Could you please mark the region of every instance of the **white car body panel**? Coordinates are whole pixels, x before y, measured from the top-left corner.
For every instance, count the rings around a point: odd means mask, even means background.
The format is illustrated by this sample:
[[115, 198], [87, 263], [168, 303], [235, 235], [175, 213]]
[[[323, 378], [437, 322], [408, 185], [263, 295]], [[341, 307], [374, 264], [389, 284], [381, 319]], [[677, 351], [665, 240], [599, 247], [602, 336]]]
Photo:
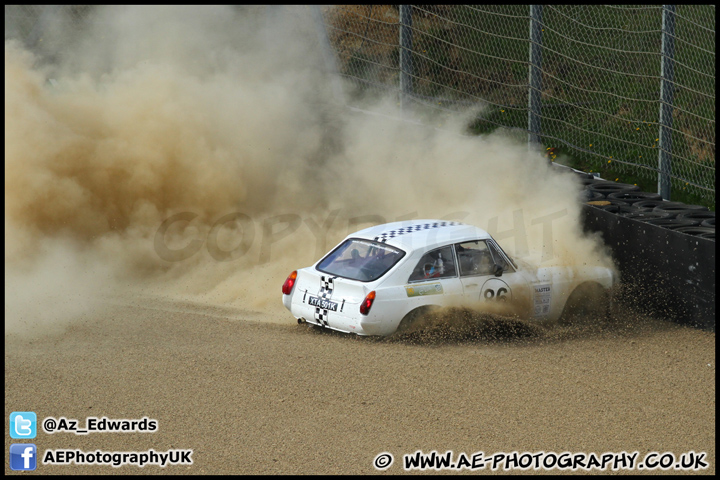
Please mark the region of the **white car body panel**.
[[[297, 270], [297, 278], [289, 295], [283, 294], [283, 304], [298, 320], [339, 331], [361, 335], [389, 335], [395, 332], [402, 319], [410, 312], [423, 306], [440, 306], [476, 305], [484, 301], [489, 308], [511, 306], [513, 313], [539, 320], [555, 320], [559, 318], [572, 291], [580, 284], [587, 281], [595, 282], [607, 289], [611, 288], [615, 280], [611, 269], [600, 267], [534, 267], [522, 261], [515, 261], [507, 256], [487, 232], [474, 226], [439, 220], [415, 220], [375, 226], [349, 235], [314, 265]], [[349, 239], [368, 240], [401, 250], [405, 255], [380, 277], [372, 281], [353, 280], [321, 271], [317, 268], [320, 263]], [[467, 251], [453, 246], [454, 257], [447, 263], [452, 265], [456, 275], [448, 278], [431, 278], [414, 281], [408, 281], [419, 266], [418, 262], [428, 253], [440, 248], [483, 239], [501, 253], [508, 266], [499, 277], [491, 274], [460, 275], [460, 251]], [[376, 291], [376, 297], [367, 315], [360, 314], [360, 305], [371, 291]]]

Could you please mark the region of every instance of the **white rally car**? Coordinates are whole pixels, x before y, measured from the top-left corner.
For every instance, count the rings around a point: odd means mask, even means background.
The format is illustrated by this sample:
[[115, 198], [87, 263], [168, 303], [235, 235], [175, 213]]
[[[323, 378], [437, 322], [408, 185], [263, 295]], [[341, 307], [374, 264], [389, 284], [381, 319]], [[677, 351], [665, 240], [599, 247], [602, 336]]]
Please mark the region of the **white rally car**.
[[615, 280], [612, 270], [602, 267], [535, 267], [509, 257], [487, 232], [476, 227], [456, 222], [437, 220], [416, 220], [379, 225], [351, 234], [313, 266], [293, 271], [282, 286], [283, 303], [298, 321], [358, 335], [389, 335], [407, 326], [431, 308], [451, 306], [484, 306], [495, 312], [506, 307], [509, 312], [525, 317], [551, 321], [591, 308], [609, 308], [609, 292]]

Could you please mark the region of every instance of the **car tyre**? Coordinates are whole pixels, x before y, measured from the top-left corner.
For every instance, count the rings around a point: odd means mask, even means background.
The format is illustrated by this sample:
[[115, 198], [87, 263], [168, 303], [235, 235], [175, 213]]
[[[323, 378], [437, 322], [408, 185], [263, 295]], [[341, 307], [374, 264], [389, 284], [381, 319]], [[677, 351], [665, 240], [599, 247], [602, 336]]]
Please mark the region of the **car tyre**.
[[587, 185], [586, 188], [592, 191], [602, 193], [605, 197], [611, 193], [624, 192], [628, 193], [631, 192], [639, 192], [641, 188], [636, 185], [612, 182], [608, 181], [600, 182]]
[[560, 325], [578, 325], [602, 322], [606, 322], [611, 317], [611, 297], [609, 292], [598, 283], [591, 282], [587, 282], [577, 286], [568, 299], [559, 320]]
[[609, 193], [606, 198], [610, 198], [622, 200], [629, 204], [632, 204], [643, 201], [661, 201], [662, 199], [661, 195], [656, 193], [637, 191], [629, 192], [625, 191]]
[[428, 306], [424, 306], [415, 309], [405, 315], [399, 324], [396, 333], [408, 333], [418, 328], [422, 322], [423, 318], [439, 307]]
[[[687, 227], [683, 227], [675, 229], [676, 232], [684, 233], [690, 235], [697, 236], [708, 235], [712, 235], [714, 239], [715, 228], [696, 226], [689, 226]], [[706, 236], [702, 238], [707, 238]]]

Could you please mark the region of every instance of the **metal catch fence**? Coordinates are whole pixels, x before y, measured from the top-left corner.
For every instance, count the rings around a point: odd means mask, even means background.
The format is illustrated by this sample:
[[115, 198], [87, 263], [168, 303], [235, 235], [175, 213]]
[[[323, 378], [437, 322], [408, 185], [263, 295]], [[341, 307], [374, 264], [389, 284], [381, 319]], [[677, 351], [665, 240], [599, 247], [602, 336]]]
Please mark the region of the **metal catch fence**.
[[347, 79], [352, 99], [391, 92], [397, 94], [399, 103], [421, 117], [423, 112], [452, 112], [482, 105], [471, 128], [480, 133], [501, 127], [527, 132], [529, 141], [564, 150], [595, 168], [612, 166], [615, 170], [658, 180], [658, 191], [670, 199], [670, 191], [685, 190], [715, 201], [715, 7], [711, 5], [656, 5], [652, 6], [548, 5], [340, 5], [321, 9], [328, 40], [336, 54], [338, 74]]

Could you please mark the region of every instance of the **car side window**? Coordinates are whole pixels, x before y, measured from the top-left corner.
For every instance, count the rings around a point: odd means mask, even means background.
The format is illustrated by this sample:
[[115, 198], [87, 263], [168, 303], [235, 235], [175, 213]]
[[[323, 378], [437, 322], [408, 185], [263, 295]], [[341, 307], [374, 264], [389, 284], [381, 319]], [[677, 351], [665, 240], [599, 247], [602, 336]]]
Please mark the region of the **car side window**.
[[508, 268], [512, 272], [514, 270], [505, 259], [496, 246], [492, 242], [488, 242], [488, 246], [493, 258], [494, 263], [500, 265], [504, 271], [508, 271]]
[[452, 250], [452, 246], [446, 246], [429, 252], [422, 256], [409, 278], [408, 282], [418, 281], [430, 279], [454, 277], [458, 274], [455, 263], [455, 258]]
[[478, 275], [489, 275], [493, 273], [492, 271], [494, 262], [486, 240], [476, 240], [455, 245], [458, 258], [459, 271], [461, 276]]

